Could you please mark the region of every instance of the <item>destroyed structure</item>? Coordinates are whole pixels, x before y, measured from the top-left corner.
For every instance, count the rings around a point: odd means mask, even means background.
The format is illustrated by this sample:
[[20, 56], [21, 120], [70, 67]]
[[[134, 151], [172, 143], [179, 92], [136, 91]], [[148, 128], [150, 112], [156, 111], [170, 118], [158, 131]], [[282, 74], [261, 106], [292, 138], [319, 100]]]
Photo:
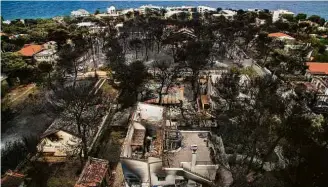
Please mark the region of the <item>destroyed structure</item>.
[[173, 185], [178, 186], [193, 186], [198, 185], [209, 186], [213, 186], [217, 178], [217, 171], [219, 167], [215, 162], [214, 153], [210, 139], [211, 134], [207, 131], [191, 131], [179, 130], [177, 122], [172, 121], [166, 117], [166, 110], [164, 107], [143, 103], [138, 103], [134, 111], [131, 116], [129, 123], [128, 131], [122, 149], [121, 156], [121, 160], [126, 186], [169, 186]]

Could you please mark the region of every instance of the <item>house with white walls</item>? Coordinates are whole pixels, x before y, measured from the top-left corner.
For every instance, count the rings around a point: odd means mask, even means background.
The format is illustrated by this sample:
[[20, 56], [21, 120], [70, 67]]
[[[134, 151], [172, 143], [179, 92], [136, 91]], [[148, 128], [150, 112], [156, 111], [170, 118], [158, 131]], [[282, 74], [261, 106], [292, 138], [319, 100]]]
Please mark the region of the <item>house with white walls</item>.
[[[78, 126], [76, 124], [74, 116], [68, 113], [64, 115], [54, 120], [54, 121], [42, 135], [41, 134], [40, 140], [37, 146], [37, 150], [39, 154], [44, 161], [49, 162], [65, 161], [66, 158], [72, 156], [78, 156], [82, 152], [83, 156], [82, 143], [82, 138], [78, 130]], [[108, 117], [108, 113], [106, 115], [93, 121], [93, 125], [88, 126], [86, 130], [86, 142], [88, 151], [90, 151], [94, 145], [101, 132], [105, 126], [105, 123]], [[97, 112], [105, 112], [100, 107], [96, 107], [88, 110], [88, 114], [84, 113], [81, 115], [93, 115], [90, 113]]]
[[310, 78], [312, 84], [315, 88], [320, 97], [319, 96], [319, 100], [324, 100], [322, 101], [328, 102], [328, 62], [307, 62], [306, 64], [308, 67], [308, 69], [306, 73], [306, 76]]
[[274, 11], [273, 10], [272, 17], [272, 21], [273, 23], [281, 19], [283, 15], [294, 15], [294, 13], [290, 11], [281, 9], [279, 9]]
[[85, 17], [90, 16], [90, 13], [84, 9], [79, 9], [75, 11], [73, 11], [71, 12], [71, 16], [74, 17]]
[[143, 5], [139, 7], [138, 10], [140, 14], [146, 14], [147, 9], [148, 10], [155, 11], [161, 11], [159, 10], [163, 9], [163, 7], [151, 5]]
[[233, 18], [237, 13], [236, 11], [230, 10], [221, 10], [219, 13], [211, 15], [214, 17], [218, 17], [223, 16], [227, 19], [231, 19], [229, 20], [233, 19]]
[[71, 125], [71, 123], [69, 122], [64, 122], [61, 118], [57, 118], [42, 135], [39, 143], [37, 147], [38, 152], [42, 155], [48, 157], [61, 157], [63, 158], [67, 156], [78, 155], [80, 149], [81, 139], [78, 135], [75, 125]]
[[42, 62], [55, 63], [59, 57], [58, 58], [57, 51], [57, 43], [54, 41], [50, 41], [43, 44], [43, 49], [42, 51], [35, 54], [34, 57], [35, 61], [38, 62]]
[[111, 15], [113, 15], [117, 14], [116, 9], [114, 6], [109, 6], [111, 7], [107, 8], [107, 13]]
[[197, 6], [197, 12], [200, 13], [211, 12], [215, 12], [216, 10], [216, 8], [214, 8], [206, 6]]
[[125, 181], [125, 186], [139, 186], [148, 187], [155, 186], [198, 185], [213, 186], [217, 175], [218, 165], [215, 161], [212, 148], [210, 142], [211, 133], [207, 131], [197, 131], [179, 130], [179, 126], [177, 122], [171, 121], [166, 114], [167, 112], [165, 107], [143, 103], [138, 103], [134, 110], [130, 119], [127, 134], [122, 147], [121, 156], [121, 160]]

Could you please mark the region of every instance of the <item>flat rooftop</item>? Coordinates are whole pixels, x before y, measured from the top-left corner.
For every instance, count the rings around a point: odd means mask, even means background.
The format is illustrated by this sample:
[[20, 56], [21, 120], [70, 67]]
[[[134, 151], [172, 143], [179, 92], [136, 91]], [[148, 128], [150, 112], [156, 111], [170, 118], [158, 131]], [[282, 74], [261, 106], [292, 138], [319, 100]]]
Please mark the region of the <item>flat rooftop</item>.
[[210, 153], [210, 148], [205, 145], [207, 145], [206, 141], [208, 138], [207, 139], [208, 132], [204, 131], [180, 131], [182, 136], [183, 136], [182, 145], [181, 149], [173, 153], [169, 153], [169, 160], [168, 158], [169, 167], [180, 167], [180, 163], [183, 162], [191, 162], [192, 158], [192, 154], [191, 145], [197, 145], [198, 149], [196, 155], [197, 153], [196, 165], [199, 164], [206, 163], [206, 165], [208, 165], [213, 164], [211, 160]]

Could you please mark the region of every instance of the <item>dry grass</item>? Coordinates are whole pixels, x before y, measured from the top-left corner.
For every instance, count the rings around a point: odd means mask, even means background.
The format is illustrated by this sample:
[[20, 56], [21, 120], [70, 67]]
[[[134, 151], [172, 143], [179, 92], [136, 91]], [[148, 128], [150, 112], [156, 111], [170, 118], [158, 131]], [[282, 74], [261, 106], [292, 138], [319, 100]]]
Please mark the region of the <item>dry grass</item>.
[[14, 105], [23, 101], [27, 98], [29, 94], [35, 93], [37, 90], [37, 86], [36, 88], [35, 84], [29, 84], [27, 85], [23, 85], [19, 86], [16, 88], [12, 90], [8, 93], [6, 95], [4, 99], [3, 98], [3, 102], [7, 102], [9, 104]]
[[107, 80], [103, 85], [102, 88], [101, 88], [104, 93], [107, 94], [112, 98], [116, 98], [118, 94], [118, 91], [109, 84]]

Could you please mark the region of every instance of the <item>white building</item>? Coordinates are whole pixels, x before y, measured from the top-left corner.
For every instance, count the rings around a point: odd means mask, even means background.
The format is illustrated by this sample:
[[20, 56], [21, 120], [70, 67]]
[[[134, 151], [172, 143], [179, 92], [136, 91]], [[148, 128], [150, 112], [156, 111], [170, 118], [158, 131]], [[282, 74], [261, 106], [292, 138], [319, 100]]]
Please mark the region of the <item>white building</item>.
[[197, 11], [197, 8], [192, 6], [183, 6], [179, 7], [166, 7], [166, 11], [167, 11], [165, 14], [165, 18], [168, 18], [176, 14], [178, 15], [179, 14], [183, 12], [190, 13], [190, 14]]
[[182, 131], [178, 130], [177, 123], [166, 119], [166, 112], [165, 107], [142, 103], [138, 103], [135, 110], [132, 115], [127, 134], [122, 147], [121, 160], [125, 181], [125, 186], [141, 186], [146, 187], [155, 186], [178, 185], [194, 185], [198, 184], [209, 185], [213, 185], [216, 178], [216, 174], [219, 166], [213, 162], [211, 155], [210, 133], [207, 131]]
[[130, 9], [126, 9], [122, 10], [121, 14], [123, 14], [123, 15], [128, 13], [131, 12], [132, 12], [133, 14], [134, 10], [133, 8], [128, 8]]
[[274, 22], [278, 21], [281, 17], [283, 15], [294, 15], [294, 13], [287, 10], [280, 9], [278, 10], [273, 11], [272, 21]]
[[109, 6], [111, 7], [107, 8], [107, 13], [111, 15], [116, 15], [117, 14], [116, 9], [114, 6]]
[[214, 8], [209, 7], [205, 6], [198, 6], [197, 8], [197, 12], [202, 13], [209, 12], [213, 12], [217, 10]]
[[322, 107], [328, 108], [328, 62], [307, 62], [308, 69], [306, 75], [307, 77], [311, 78], [311, 83], [317, 92], [317, 99], [319, 102], [318, 104], [320, 105], [319, 108]]
[[196, 7], [190, 6], [183, 6], [179, 7], [168, 7], [166, 8], [167, 12], [174, 11], [179, 11], [192, 12], [196, 12]]
[[183, 12], [186, 12], [184, 11], [174, 10], [176, 11], [169, 11], [165, 13], [164, 17], [167, 18], [168, 18], [176, 14], [178, 15], [179, 14]]
[[[38, 153], [48, 162], [52, 162], [54, 160], [65, 160], [67, 156], [78, 156], [81, 150], [83, 151], [81, 142], [83, 142], [79, 134], [77, 126], [75, 123], [75, 118], [71, 115], [65, 115], [65, 117], [60, 117], [55, 120], [41, 136], [40, 141], [37, 146]], [[92, 126], [88, 127], [88, 131], [86, 133], [86, 142], [88, 151], [90, 151], [95, 141], [99, 135], [104, 125], [103, 125], [107, 117], [107, 116], [102, 117], [104, 118], [94, 121]], [[101, 109], [93, 108], [87, 112], [93, 113]]]
[[56, 61], [58, 58], [57, 53], [56, 55], [57, 51], [54, 49], [46, 49], [34, 55], [34, 59], [38, 62], [48, 62], [52, 63]]
[[327, 27], [319, 26], [321, 27], [317, 27], [317, 30], [320, 31], [327, 31], [328, 29]]
[[50, 41], [43, 44], [44, 49], [52, 49], [56, 50], [57, 48], [57, 43], [54, 41]]
[[80, 144], [81, 140], [81, 139], [74, 135], [70, 133], [66, 132], [62, 130], [58, 130], [58, 131], [49, 132], [49, 134], [44, 134], [41, 138], [41, 140], [37, 147], [38, 151], [44, 155], [44, 156], [65, 157], [71, 155], [77, 155], [78, 153], [78, 145]]
[[95, 23], [91, 22], [81, 22], [76, 24], [78, 25], [76, 26], [81, 27], [91, 27], [95, 26]]
[[73, 11], [71, 12], [71, 16], [76, 17], [85, 17], [90, 16], [90, 13], [87, 11], [83, 9], [79, 9], [75, 11]]
[[162, 9], [164, 7], [149, 5], [142, 5], [144, 6], [140, 6], [138, 9], [140, 13], [141, 14], [145, 14], [146, 13], [146, 9], [148, 9], [158, 11]]
[[267, 22], [265, 21], [267, 20], [263, 19], [256, 18], [255, 22], [257, 26], [263, 25]]
[[36, 61], [37, 62], [45, 62], [54, 63], [58, 59], [57, 50], [57, 45], [55, 41], [50, 41], [48, 42], [47, 42], [42, 45], [43, 47], [41, 51], [33, 55], [33, 57]]
[[236, 11], [228, 10], [222, 10], [217, 14], [213, 14], [214, 17], [218, 17], [223, 16], [227, 19], [233, 19], [233, 18], [237, 13]]
[[6, 21], [1, 22], [4, 24], [11, 24], [11, 21], [10, 20], [6, 20]]

